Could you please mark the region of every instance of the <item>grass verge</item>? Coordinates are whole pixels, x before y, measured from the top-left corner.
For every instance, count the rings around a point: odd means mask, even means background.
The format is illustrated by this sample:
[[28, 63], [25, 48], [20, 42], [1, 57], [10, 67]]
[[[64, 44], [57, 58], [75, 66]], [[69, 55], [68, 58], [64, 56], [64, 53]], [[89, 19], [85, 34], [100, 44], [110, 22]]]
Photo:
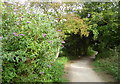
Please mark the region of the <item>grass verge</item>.
[[[107, 73], [112, 75], [116, 80], [120, 80], [120, 77], [119, 72], [120, 74], [119, 64], [120, 62], [118, 60], [119, 53], [118, 52], [113, 50], [114, 51], [108, 50], [110, 51], [107, 51], [103, 53], [98, 54], [98, 57], [103, 57], [103, 58], [99, 58], [95, 61], [94, 61], [93, 65], [96, 67], [95, 70], [100, 71], [102, 71], [103, 73], [103, 71]], [[105, 55], [106, 55], [105, 58], [102, 56]]]

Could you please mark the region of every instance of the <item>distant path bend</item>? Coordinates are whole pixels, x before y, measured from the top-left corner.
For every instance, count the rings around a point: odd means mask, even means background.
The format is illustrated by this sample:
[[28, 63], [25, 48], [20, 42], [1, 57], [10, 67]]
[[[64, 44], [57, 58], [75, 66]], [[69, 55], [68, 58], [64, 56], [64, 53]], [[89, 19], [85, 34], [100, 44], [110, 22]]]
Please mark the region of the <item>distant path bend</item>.
[[92, 61], [92, 58], [90, 57], [84, 57], [78, 60], [74, 60], [69, 63], [68, 62], [65, 66], [65, 72], [67, 72], [65, 75], [65, 79], [66, 77], [69, 81], [70, 79], [70, 82], [114, 82], [116, 81], [112, 78], [113, 77], [104, 73], [99, 73], [94, 71], [93, 68], [92, 63], [91, 65]]

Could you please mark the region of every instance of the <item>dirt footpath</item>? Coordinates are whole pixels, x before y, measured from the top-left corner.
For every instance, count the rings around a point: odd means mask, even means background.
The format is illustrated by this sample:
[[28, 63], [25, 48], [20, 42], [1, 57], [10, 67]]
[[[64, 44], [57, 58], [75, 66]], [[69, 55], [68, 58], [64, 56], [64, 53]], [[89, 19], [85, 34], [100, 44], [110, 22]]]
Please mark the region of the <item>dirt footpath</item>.
[[83, 58], [82, 58], [78, 60], [74, 60], [69, 63], [65, 65], [65, 73], [66, 71], [65, 78], [68, 78], [66, 79], [70, 80], [70, 82], [113, 82], [116, 81], [112, 78], [113, 77], [104, 73], [99, 73], [94, 71], [93, 68], [92, 64], [90, 63], [92, 63], [92, 59], [89, 57], [85, 57]]

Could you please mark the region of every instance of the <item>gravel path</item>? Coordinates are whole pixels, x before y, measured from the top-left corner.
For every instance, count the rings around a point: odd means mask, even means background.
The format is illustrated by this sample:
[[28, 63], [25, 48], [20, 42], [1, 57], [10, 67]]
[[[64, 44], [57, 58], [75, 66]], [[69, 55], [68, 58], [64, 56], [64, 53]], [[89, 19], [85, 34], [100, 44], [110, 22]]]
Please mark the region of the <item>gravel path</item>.
[[78, 60], [74, 60], [69, 63], [68, 62], [65, 66], [65, 72], [68, 72], [65, 74], [65, 78], [69, 79], [71, 83], [72, 82], [113, 82], [116, 81], [112, 78], [113, 77], [104, 73], [100, 73], [99, 71], [99, 73], [94, 71], [93, 68], [92, 64], [90, 63], [92, 63], [92, 59], [89, 57], [85, 57], [83, 58], [82, 58]]

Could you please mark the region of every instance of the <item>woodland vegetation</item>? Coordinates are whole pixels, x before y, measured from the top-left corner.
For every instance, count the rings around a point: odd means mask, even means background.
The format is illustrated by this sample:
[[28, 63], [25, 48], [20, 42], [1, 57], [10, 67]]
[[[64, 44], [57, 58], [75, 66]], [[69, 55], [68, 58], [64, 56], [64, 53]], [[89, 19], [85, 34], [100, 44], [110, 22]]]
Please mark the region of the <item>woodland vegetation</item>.
[[0, 59], [2, 59], [2, 82], [63, 82], [68, 81], [63, 78], [64, 72], [64, 65], [72, 56], [72, 59], [76, 58], [79, 56], [88, 56], [92, 55], [96, 50], [98, 53], [96, 59], [93, 64], [96, 66], [96, 69], [104, 71], [114, 76], [115, 79], [120, 80], [120, 76], [118, 74], [120, 71], [118, 68], [119, 64], [118, 57], [120, 54], [120, 43], [119, 45], [120, 40], [119, 17], [120, 17], [118, 12], [120, 3], [116, 2], [87, 2], [75, 3], [69, 2], [59, 3], [51, 2], [53, 3], [47, 2], [32, 2], [21, 4], [16, 2], [12, 3], [8, 2], [4, 2], [2, 5], [2, 23], [0, 31], [1, 53]]

